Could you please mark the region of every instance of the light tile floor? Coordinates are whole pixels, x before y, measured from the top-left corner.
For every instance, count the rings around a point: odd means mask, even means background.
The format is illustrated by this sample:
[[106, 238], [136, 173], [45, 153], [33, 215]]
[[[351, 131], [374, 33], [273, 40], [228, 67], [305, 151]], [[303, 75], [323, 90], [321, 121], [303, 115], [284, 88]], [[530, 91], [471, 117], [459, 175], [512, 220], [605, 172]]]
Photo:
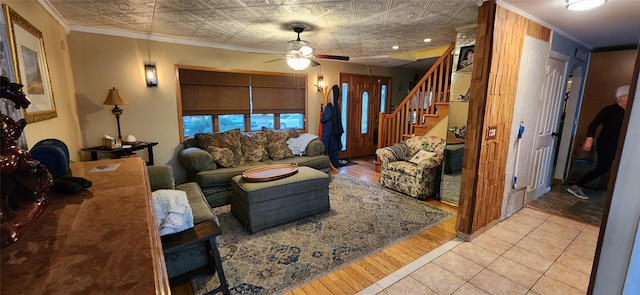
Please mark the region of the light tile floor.
[[599, 231], [598, 227], [528, 208], [524, 208], [470, 242], [465, 242], [456, 238], [358, 293], [363, 295], [422, 294], [528, 294], [532, 295], [559, 294], [586, 294], [588, 286]]

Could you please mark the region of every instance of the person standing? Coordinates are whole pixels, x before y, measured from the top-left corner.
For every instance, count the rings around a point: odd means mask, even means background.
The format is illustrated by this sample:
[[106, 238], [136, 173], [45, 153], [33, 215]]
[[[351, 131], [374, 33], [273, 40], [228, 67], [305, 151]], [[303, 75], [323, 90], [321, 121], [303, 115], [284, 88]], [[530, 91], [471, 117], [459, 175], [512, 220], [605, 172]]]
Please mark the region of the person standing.
[[617, 87], [616, 94], [616, 103], [605, 107], [598, 113], [588, 127], [587, 136], [583, 145], [582, 149], [589, 152], [593, 145], [593, 141], [597, 128], [602, 125], [597, 141], [597, 164], [595, 168], [586, 174], [576, 183], [567, 188], [568, 192], [581, 199], [588, 199], [588, 196], [583, 192], [582, 187], [591, 181], [607, 173], [611, 167], [616, 154], [623, 117], [626, 109], [629, 91], [629, 85]]
[[339, 103], [340, 97], [340, 89], [338, 85], [333, 85], [332, 90], [334, 97], [333, 104], [328, 102], [323, 111], [321, 117], [322, 130], [321, 139], [325, 147], [325, 151], [329, 156], [331, 164], [336, 168], [342, 166], [339, 159], [339, 152], [342, 148], [341, 138], [344, 131], [341, 118], [341, 111]]

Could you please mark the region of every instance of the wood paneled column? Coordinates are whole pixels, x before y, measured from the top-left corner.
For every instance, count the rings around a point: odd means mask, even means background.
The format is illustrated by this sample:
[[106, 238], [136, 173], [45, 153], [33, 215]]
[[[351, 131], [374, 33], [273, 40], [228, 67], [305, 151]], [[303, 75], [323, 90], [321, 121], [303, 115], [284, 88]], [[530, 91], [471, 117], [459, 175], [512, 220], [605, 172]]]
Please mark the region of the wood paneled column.
[[[458, 236], [466, 240], [470, 240], [498, 222], [501, 214], [506, 174], [506, 165], [509, 149], [510, 131], [512, 124], [519, 70], [525, 35], [546, 41], [550, 39], [550, 30], [496, 4], [495, 0], [487, 1], [479, 8], [475, 50], [475, 60], [472, 75], [467, 126], [467, 133], [462, 172], [462, 181], [457, 226]], [[495, 129], [495, 136], [489, 137], [487, 132], [491, 129]]]

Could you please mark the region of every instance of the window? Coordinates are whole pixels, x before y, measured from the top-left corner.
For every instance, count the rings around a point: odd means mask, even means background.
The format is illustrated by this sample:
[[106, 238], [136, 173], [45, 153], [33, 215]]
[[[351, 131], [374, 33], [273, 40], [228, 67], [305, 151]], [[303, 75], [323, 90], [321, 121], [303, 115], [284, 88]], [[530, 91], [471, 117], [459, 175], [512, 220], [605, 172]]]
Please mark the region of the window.
[[384, 85], [384, 83], [381, 87], [381, 98], [380, 111], [381, 113], [385, 113], [386, 111], [386, 97], [387, 85]]
[[304, 128], [304, 114], [298, 113], [290, 113], [286, 114], [281, 114], [280, 117], [280, 124], [279, 122], [280, 129], [289, 128], [293, 128], [300, 129]]
[[362, 95], [362, 107], [361, 128], [361, 134], [366, 134], [368, 129], [368, 92], [364, 91]]
[[342, 151], [346, 151], [347, 147], [347, 135], [348, 131], [347, 126], [347, 116], [348, 96], [348, 92], [349, 90], [348, 83], [342, 83], [342, 96], [341, 115], [341, 119], [343, 127], [344, 132], [341, 137], [342, 147]]
[[269, 128], [274, 128], [274, 114], [251, 114], [251, 130], [254, 131], [261, 130], [263, 126], [264, 127]]
[[[220, 132], [238, 128], [244, 131], [259, 130], [263, 127], [278, 129], [288, 128], [305, 129], [306, 125], [305, 114], [306, 114], [307, 76], [302, 74], [237, 72], [182, 68], [178, 68], [180, 88], [181, 110], [183, 118], [183, 136], [188, 136], [200, 132]], [[210, 129], [203, 129], [195, 126], [206, 125]]]
[[212, 116], [206, 115], [201, 115], [197, 116], [183, 116], [183, 120], [184, 136], [191, 136], [197, 133], [208, 133], [212, 132], [212, 128], [213, 124]]
[[245, 130], [244, 115], [240, 114], [236, 114], [232, 115], [222, 115], [218, 116], [218, 132], [222, 132], [230, 130], [237, 128], [240, 128], [241, 130]]

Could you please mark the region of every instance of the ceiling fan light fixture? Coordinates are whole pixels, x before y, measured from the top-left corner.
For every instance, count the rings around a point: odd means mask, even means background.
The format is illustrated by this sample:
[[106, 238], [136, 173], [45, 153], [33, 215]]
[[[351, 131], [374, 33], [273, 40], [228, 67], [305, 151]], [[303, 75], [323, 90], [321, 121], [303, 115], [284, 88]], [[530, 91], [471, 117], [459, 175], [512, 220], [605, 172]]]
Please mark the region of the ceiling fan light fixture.
[[293, 58], [288, 58], [287, 60], [287, 64], [293, 69], [298, 71], [306, 69], [310, 64], [311, 60], [307, 58], [301, 57], [295, 57]]
[[308, 46], [302, 46], [299, 51], [303, 56], [308, 56], [312, 54], [313, 50], [314, 49]]
[[311, 48], [310, 44], [308, 41], [302, 40], [292, 40], [294, 41], [289, 41], [287, 44], [287, 52], [290, 54], [299, 54], [305, 56], [311, 55], [312, 51], [313, 53], [313, 48]]
[[577, 10], [575, 11], [586, 10], [591, 9], [599, 6], [605, 3], [608, 0], [566, 0], [567, 3], [566, 8], [569, 10]]

